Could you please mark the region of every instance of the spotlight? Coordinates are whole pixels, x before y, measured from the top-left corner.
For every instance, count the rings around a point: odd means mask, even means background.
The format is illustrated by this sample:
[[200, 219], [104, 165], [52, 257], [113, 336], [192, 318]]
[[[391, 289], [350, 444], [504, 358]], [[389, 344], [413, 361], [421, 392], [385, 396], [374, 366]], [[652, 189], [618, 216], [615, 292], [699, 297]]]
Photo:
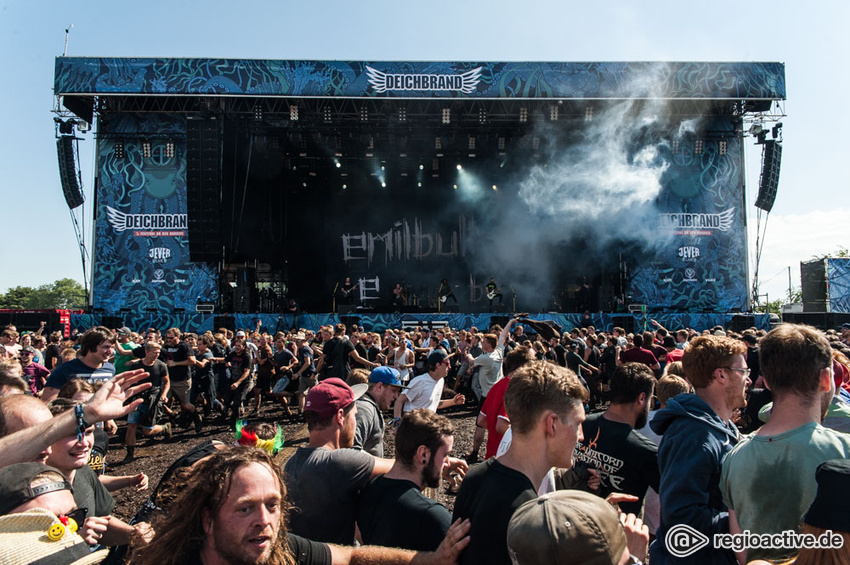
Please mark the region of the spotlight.
[[290, 120], [293, 121], [298, 121], [299, 117], [299, 110], [297, 105], [290, 105], [289, 108], [290, 116]]
[[336, 161], [335, 164], [336, 168], [341, 168], [341, 163], [338, 161]]
[[381, 167], [382, 172], [383, 171], [385, 170], [385, 166], [383, 164]]
[[331, 123], [332, 121], [332, 112], [330, 107], [328, 106], [327, 106], [323, 108], [323, 121], [326, 123]]
[[492, 185], [492, 189], [495, 191], [499, 190], [498, 189], [497, 185], [493, 184], [495, 185]]
[[385, 188], [386, 186], [386, 182], [382, 182], [381, 185], [381, 186]]
[[450, 108], [443, 108], [442, 111], [442, 123], [445, 124], [450, 124], [451, 122], [451, 112]]
[[419, 170], [424, 170], [424, 165], [420, 164], [419, 166]]
[[257, 104], [258, 105], [255, 105], [253, 109], [254, 117], [255, 120], [262, 120], [263, 118], [263, 109], [261, 105]]
[[479, 111], [479, 124], [485, 124], [487, 120], [487, 116], [486, 111], [484, 108], [480, 108]]
[[419, 187], [423, 186], [422, 185], [422, 182], [418, 182], [417, 185]]
[[591, 106], [587, 106], [585, 112], [585, 121], [592, 121], [594, 114], [594, 108]]
[[468, 136], [468, 149], [471, 150], [475, 150], [476, 146], [476, 138], [477, 137], [469, 135], [471, 136]]
[[676, 139], [672, 141], [672, 144], [671, 149], [673, 153], [678, 153], [680, 148], [680, 140]]
[[347, 188], [347, 184], [343, 184], [342, 187], [343, 190], [346, 190]]
[[498, 149], [500, 152], [505, 150], [505, 148], [506, 140], [504, 136], [499, 136], [497, 140], [497, 145]]
[[365, 105], [360, 107], [360, 121], [363, 122], [367, 122], [368, 120], [368, 109]]
[[458, 171], [462, 170], [462, 165], [458, 163], [456, 167]]
[[694, 154], [699, 155], [703, 153], [704, 147], [704, 141], [701, 139], [696, 139], [694, 145]]
[[442, 143], [441, 138], [440, 136], [436, 136], [434, 145], [435, 150], [441, 150], [442, 148]]
[[175, 151], [175, 147], [173, 142], [167, 142], [166, 145], [165, 150], [165, 154], [167, 158], [173, 158], [174, 156]]
[[404, 107], [400, 107], [398, 111], [398, 118], [400, 122], [406, 122], [407, 120], [407, 109]]
[[721, 155], [726, 155], [728, 149], [726, 140], [722, 140], [718, 142], [719, 154]]
[[142, 143], [142, 149], [143, 157], [146, 158], [151, 158], [152, 152], [151, 147], [151, 143], [148, 141], [146, 141]]
[[528, 111], [526, 107], [521, 107], [519, 111], [519, 123], [523, 123], [527, 122], [528, 118]]
[[557, 121], [559, 117], [559, 107], [556, 105], [552, 105], [550, 108], [550, 121]]
[[457, 190], [458, 186], [457, 184], [454, 184], [453, 187], [454, 190]]
[[116, 141], [114, 145], [114, 157], [117, 159], [123, 159], [125, 155], [125, 150], [123, 141]]

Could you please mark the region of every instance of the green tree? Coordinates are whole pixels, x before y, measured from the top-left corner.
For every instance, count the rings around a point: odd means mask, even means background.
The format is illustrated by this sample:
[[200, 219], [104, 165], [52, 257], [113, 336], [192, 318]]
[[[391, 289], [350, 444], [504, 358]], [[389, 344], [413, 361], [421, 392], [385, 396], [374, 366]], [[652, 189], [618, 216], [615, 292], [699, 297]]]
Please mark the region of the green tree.
[[86, 296], [84, 287], [78, 282], [72, 279], [66, 278], [52, 282], [54, 283], [41, 285], [36, 288], [21, 286], [12, 287], [5, 293], [0, 295], [0, 307], [16, 309], [81, 309], [86, 307]]

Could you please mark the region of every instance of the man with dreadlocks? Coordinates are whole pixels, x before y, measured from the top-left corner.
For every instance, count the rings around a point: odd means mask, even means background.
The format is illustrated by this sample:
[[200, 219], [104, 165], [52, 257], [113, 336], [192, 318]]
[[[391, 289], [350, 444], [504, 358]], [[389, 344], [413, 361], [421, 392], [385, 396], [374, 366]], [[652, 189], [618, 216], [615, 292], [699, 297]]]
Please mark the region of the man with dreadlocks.
[[285, 484], [280, 480], [281, 470], [265, 450], [235, 446], [221, 449], [199, 463], [174, 486], [161, 518], [155, 525], [156, 534], [151, 543], [136, 550], [133, 561], [137, 565], [276, 565], [417, 564], [432, 565], [454, 563], [459, 553], [468, 544], [469, 521], [454, 524], [441, 545], [435, 553], [417, 553], [396, 549], [371, 546], [347, 547], [315, 542], [287, 533], [284, 518], [287, 505]]
[[236, 444], [249, 447], [255, 447], [263, 449], [273, 456], [277, 454], [283, 446], [285, 440], [282, 428], [277, 424], [273, 425], [263, 422], [248, 424], [246, 420], [239, 420], [236, 424]]

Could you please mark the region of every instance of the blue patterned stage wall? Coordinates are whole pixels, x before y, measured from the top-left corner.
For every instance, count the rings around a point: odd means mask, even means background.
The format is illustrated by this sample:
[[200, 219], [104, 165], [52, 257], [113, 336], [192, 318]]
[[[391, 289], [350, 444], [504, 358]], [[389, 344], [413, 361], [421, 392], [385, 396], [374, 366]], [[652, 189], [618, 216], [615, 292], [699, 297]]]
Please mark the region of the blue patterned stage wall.
[[[700, 331], [719, 325], [726, 327], [730, 325], [733, 314], [667, 314], [658, 313], [650, 315], [626, 315], [592, 314], [593, 325], [598, 329], [609, 331], [616, 325], [623, 325], [623, 318], [632, 318], [634, 331], [643, 331], [651, 328], [650, 317], [669, 329], [690, 328]], [[423, 325], [435, 321], [446, 321], [452, 328], [465, 329], [475, 326], [480, 329], [489, 328], [493, 314], [365, 314], [355, 316], [367, 331], [381, 332], [388, 328], [401, 328], [403, 320]], [[294, 327], [316, 330], [319, 326], [338, 323], [340, 319], [337, 315], [329, 314], [278, 315], [274, 314], [239, 314], [232, 316], [236, 328], [253, 329], [258, 319], [262, 321], [262, 330], [272, 333], [278, 330], [287, 330]], [[135, 331], [142, 331], [149, 327], [166, 328], [177, 327], [185, 331], [203, 332], [214, 329], [214, 316], [210, 314], [164, 314], [129, 314], [123, 317], [124, 324]], [[533, 314], [528, 317], [537, 320], [552, 320], [561, 325], [564, 331], [580, 326], [582, 314]], [[82, 330], [101, 324], [101, 315], [82, 314], [71, 316], [72, 327]], [[770, 330], [769, 315], [757, 314], [753, 323], [758, 329]]]
[[266, 95], [344, 97], [380, 96], [385, 97], [588, 98], [622, 99], [640, 97], [666, 98], [785, 99], [785, 73], [783, 63], [685, 62], [604, 62], [594, 63], [528, 62], [411, 62], [299, 61], [234, 59], [182, 59], [57, 57], [55, 69], [55, 94], [216, 94], [262, 96]]
[[850, 258], [827, 258], [827, 271], [829, 294], [830, 312], [843, 313], [850, 313]]
[[[171, 313], [175, 308], [194, 311], [198, 300], [216, 300], [216, 273], [205, 264], [197, 264], [189, 262], [186, 191], [185, 118], [169, 115], [136, 114], [118, 114], [103, 117], [100, 128], [96, 220], [96, 237], [93, 267], [93, 306], [111, 315], [124, 308], [143, 313], [149, 308]], [[144, 156], [143, 143], [147, 139], [151, 145], [149, 158]], [[116, 143], [123, 144], [123, 157], [115, 157]], [[173, 155], [168, 153], [167, 142], [173, 143]]]
[[[661, 212], [658, 223], [659, 237], [669, 236], [665, 247], [657, 251], [655, 259], [638, 265], [632, 274], [631, 286], [632, 302], [646, 304], [655, 309], [686, 311], [745, 311], [748, 291], [745, 207], [743, 187], [744, 175], [740, 135], [724, 137], [727, 147], [726, 155], [720, 153], [718, 140], [705, 139], [702, 154], [694, 154], [692, 144], [682, 143], [678, 151], [665, 156], [670, 166], [661, 179], [663, 190], [657, 202]], [[740, 131], [740, 122], [734, 117], [722, 117], [701, 126], [703, 131]]]

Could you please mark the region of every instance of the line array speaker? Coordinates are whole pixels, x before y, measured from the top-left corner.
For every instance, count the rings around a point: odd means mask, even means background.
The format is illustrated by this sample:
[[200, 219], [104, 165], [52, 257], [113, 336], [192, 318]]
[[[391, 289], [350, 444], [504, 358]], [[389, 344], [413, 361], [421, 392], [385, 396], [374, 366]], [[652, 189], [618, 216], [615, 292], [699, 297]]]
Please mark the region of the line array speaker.
[[219, 121], [213, 118], [187, 120], [187, 206], [190, 252], [190, 260], [194, 262], [217, 262], [221, 256], [220, 219], [221, 206], [219, 200], [221, 177], [221, 137]]
[[65, 200], [69, 208], [73, 209], [80, 206], [84, 203], [84, 196], [79, 185], [73, 143], [74, 139], [73, 136], [61, 136], [57, 141], [57, 145], [58, 163], [61, 183]]

